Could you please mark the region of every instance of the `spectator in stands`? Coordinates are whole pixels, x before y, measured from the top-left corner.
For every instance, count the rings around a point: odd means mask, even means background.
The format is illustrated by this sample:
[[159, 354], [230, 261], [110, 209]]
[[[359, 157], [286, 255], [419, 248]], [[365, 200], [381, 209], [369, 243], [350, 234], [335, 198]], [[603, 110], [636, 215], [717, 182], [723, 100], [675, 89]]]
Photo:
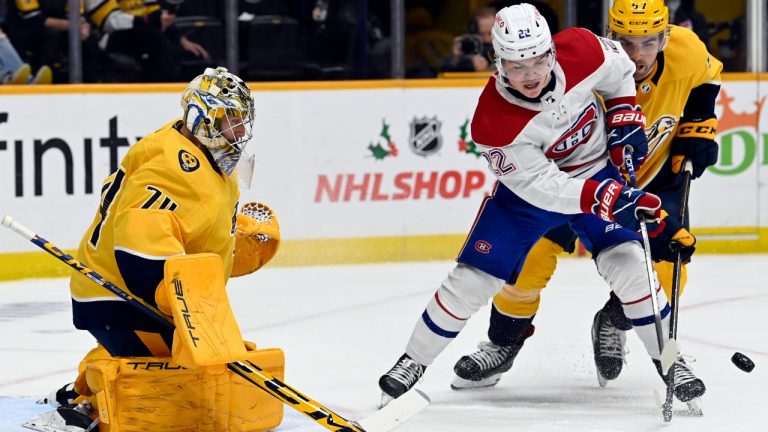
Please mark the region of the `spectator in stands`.
[[452, 72], [471, 72], [490, 71], [496, 67], [489, 57], [489, 54], [493, 48], [491, 42], [491, 31], [495, 21], [496, 9], [489, 7], [482, 7], [476, 13], [470, 25], [469, 33], [459, 36], [454, 39], [453, 47], [451, 56], [447, 59], [443, 65], [442, 70]]
[[[5, 25], [6, 32], [14, 44], [21, 58], [35, 69], [50, 65], [53, 69], [53, 78], [55, 82], [66, 81], [69, 21], [68, 16], [67, 0], [56, 0], [40, 2], [36, 0], [11, 0], [7, 4], [8, 11]], [[80, 34], [83, 41], [82, 55], [86, 78], [93, 80], [97, 79], [94, 75], [98, 68], [93, 64], [97, 61], [95, 40], [90, 37], [91, 26], [83, 20], [79, 24]]]
[[31, 76], [32, 67], [28, 64], [23, 62], [7, 35], [0, 30], [0, 84], [50, 84], [52, 81], [52, 71], [48, 65], [40, 67], [34, 77]]
[[454, 44], [452, 35], [442, 30], [435, 28], [432, 15], [427, 8], [423, 7], [406, 8], [405, 19], [406, 34], [405, 39], [405, 70], [407, 78], [435, 78], [442, 67], [444, 61], [451, 53]]
[[669, 10], [671, 21], [674, 24], [691, 29], [705, 45], [709, 50], [709, 26], [703, 15], [696, 11], [695, 6], [695, 0], [668, 0], [666, 4]]
[[138, 67], [138, 80], [145, 82], [165, 82], [177, 80], [176, 66], [172, 47], [176, 45], [200, 58], [207, 60], [209, 56], [207, 51], [198, 44], [181, 35], [173, 24], [175, 20], [175, 11], [166, 6], [165, 10], [157, 1], [147, 0], [137, 2], [121, 1], [85, 0], [86, 15], [90, 21], [102, 34], [98, 44], [116, 63], [120, 63], [127, 67]]

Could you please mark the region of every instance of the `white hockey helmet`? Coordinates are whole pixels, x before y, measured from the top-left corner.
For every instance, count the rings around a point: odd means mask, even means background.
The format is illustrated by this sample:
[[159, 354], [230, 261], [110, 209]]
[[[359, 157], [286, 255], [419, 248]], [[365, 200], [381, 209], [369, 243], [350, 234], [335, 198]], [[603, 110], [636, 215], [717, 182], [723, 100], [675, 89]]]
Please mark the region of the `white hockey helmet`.
[[505, 70], [502, 64], [502, 60], [515, 61], [524, 60], [542, 55], [551, 51], [554, 58], [554, 46], [548, 24], [545, 19], [533, 5], [526, 3], [505, 7], [496, 14], [496, 20], [492, 30], [492, 44], [494, 49], [496, 66], [501, 76], [507, 78]]
[[[254, 103], [251, 90], [241, 79], [223, 67], [206, 68], [204, 72], [189, 83], [182, 96], [181, 102], [184, 113], [184, 121], [186, 126], [203, 145], [210, 150], [220, 168], [229, 175], [233, 170], [252, 135], [252, 128], [254, 117]], [[242, 133], [234, 134], [234, 130], [245, 131]], [[233, 132], [225, 135], [229, 131]]]

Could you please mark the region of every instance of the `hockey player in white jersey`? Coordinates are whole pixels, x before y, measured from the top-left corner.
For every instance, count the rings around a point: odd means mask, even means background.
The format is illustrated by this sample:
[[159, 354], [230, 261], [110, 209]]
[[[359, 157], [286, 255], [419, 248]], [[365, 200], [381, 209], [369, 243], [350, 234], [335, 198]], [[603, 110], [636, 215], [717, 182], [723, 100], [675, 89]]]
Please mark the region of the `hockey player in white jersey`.
[[[552, 37], [545, 20], [530, 3], [503, 8], [498, 12], [492, 34], [497, 72], [490, 78], [479, 99], [472, 123], [472, 135], [498, 180], [492, 195], [485, 198], [454, 268], [448, 274], [417, 321], [403, 355], [379, 381], [385, 402], [411, 389], [442, 350], [456, 337], [473, 313], [488, 302], [521, 267], [528, 251], [548, 229], [568, 223], [593, 255], [598, 270], [624, 305], [626, 317], [648, 324], [634, 326], [649, 355], [656, 360], [661, 355], [653, 323], [653, 310], [643, 250], [638, 235], [639, 219], [658, 220], [661, 202], [657, 196], [626, 186], [618, 170], [623, 169], [626, 151], [636, 167], [642, 164], [647, 152], [643, 114], [637, 106], [633, 74], [636, 68], [618, 44], [580, 28], [570, 28]], [[667, 332], [669, 307], [664, 295], [658, 295], [664, 336]]]

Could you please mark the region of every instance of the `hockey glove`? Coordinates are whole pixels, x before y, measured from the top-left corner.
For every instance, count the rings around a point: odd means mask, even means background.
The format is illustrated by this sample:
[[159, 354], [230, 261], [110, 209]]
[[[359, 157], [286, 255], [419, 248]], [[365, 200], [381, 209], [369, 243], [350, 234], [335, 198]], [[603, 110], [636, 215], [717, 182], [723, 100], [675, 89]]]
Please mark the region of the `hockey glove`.
[[276, 216], [270, 207], [265, 204], [256, 202], [249, 202], [244, 205], [236, 217], [235, 250], [233, 261], [231, 276], [235, 277], [249, 274], [259, 269], [273, 258], [279, 247], [281, 238], [279, 223]]
[[650, 237], [651, 256], [655, 262], [665, 261], [674, 262], [675, 258], [675, 251], [679, 249], [682, 262], [687, 262], [691, 257], [695, 250], [696, 238], [675, 218], [669, 215], [665, 210], [661, 210], [661, 220], [657, 223], [652, 223], [648, 225], [648, 230], [655, 232], [655, 236]]
[[624, 164], [624, 149], [627, 145], [631, 148], [632, 156], [632, 160], [636, 170], [645, 162], [648, 150], [648, 144], [644, 129], [645, 125], [645, 116], [639, 106], [632, 106], [628, 104], [620, 104], [610, 108], [606, 114], [607, 145], [612, 163], [617, 167], [623, 168]]
[[597, 215], [600, 219], [611, 222], [615, 222], [624, 227], [633, 231], [638, 231], [640, 227], [639, 221], [640, 217], [647, 222], [658, 221], [660, 217], [661, 200], [658, 196], [625, 185], [615, 180], [607, 179], [599, 183], [594, 180], [587, 180], [582, 190], [581, 197], [581, 205], [583, 213], [591, 213]]
[[676, 135], [672, 141], [671, 153], [673, 158], [673, 173], [679, 173], [682, 163], [675, 163], [677, 160], [686, 159], [690, 160], [693, 166], [692, 173], [692, 179], [699, 178], [708, 167], [713, 165], [717, 162], [719, 147], [715, 140], [717, 124], [717, 119], [713, 117], [698, 121], [690, 121], [682, 120], [677, 129]]

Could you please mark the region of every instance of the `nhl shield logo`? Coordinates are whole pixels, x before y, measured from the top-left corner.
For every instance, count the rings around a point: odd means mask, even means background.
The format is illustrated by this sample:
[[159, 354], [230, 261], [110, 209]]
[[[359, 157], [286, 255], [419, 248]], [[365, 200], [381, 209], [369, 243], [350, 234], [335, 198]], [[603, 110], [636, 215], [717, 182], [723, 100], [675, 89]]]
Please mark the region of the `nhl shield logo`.
[[429, 118], [424, 117], [420, 118], [415, 118], [410, 124], [409, 146], [414, 153], [425, 157], [437, 153], [440, 149], [442, 145], [441, 122], [435, 117]]

